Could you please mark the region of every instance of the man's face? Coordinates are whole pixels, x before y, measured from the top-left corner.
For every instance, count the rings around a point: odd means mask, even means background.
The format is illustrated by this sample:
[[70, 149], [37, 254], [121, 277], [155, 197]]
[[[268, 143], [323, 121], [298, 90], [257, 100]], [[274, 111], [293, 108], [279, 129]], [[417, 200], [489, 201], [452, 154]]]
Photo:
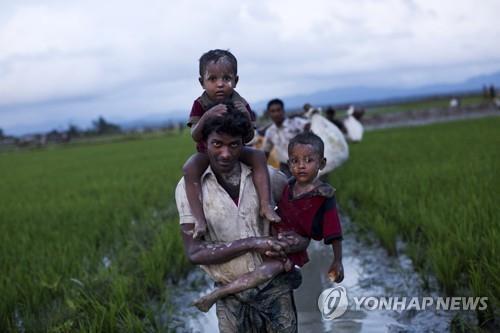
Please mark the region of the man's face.
[[276, 103], [275, 104], [271, 104], [268, 109], [269, 115], [271, 119], [277, 126], [281, 126], [285, 118], [285, 114], [283, 108], [280, 104]]
[[211, 100], [217, 102], [222, 102], [230, 98], [235, 88], [238, 81], [238, 77], [234, 72], [233, 68], [228, 60], [222, 58], [215, 62], [209, 62], [206, 67], [206, 71], [200, 79], [200, 82], [202, 86]]
[[227, 173], [233, 169], [238, 161], [240, 156], [243, 145], [243, 141], [242, 137], [236, 137], [228, 135], [228, 134], [212, 132], [207, 138], [207, 152], [210, 161], [210, 165], [215, 172]]

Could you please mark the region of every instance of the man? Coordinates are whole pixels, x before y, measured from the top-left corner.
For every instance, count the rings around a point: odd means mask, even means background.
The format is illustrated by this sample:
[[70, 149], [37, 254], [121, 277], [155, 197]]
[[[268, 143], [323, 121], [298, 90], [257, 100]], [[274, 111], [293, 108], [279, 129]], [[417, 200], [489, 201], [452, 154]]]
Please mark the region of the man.
[[[262, 255], [285, 257], [285, 253], [296, 252], [307, 248], [308, 240], [295, 234], [289, 234], [280, 240], [269, 237], [269, 223], [259, 219], [259, 201], [252, 179], [251, 169], [238, 161], [243, 145], [243, 140], [252, 128], [250, 121], [241, 113], [229, 107], [227, 113], [211, 119], [203, 127], [203, 138], [207, 144], [207, 153], [210, 164], [201, 179], [203, 206], [209, 232], [204, 240], [193, 239], [194, 220], [186, 197], [183, 178], [178, 184], [176, 191], [176, 200], [180, 218], [182, 237], [187, 257], [194, 264], [200, 265], [217, 284], [227, 284], [240, 276], [253, 270], [262, 263]], [[293, 271], [281, 274], [259, 287], [244, 291], [217, 301], [216, 308], [220, 332], [297, 332], [297, 318], [292, 289], [297, 288], [300, 283], [300, 273]], [[274, 193], [280, 193], [287, 180], [282, 174], [276, 173], [270, 177]]]
[[325, 118], [335, 125], [343, 134], [346, 134], [347, 132], [344, 125], [342, 121], [335, 118], [336, 112], [336, 110], [332, 107], [330, 106], [326, 109], [325, 114]]
[[280, 163], [280, 170], [290, 177], [291, 175], [288, 165], [288, 145], [290, 140], [298, 134], [309, 129], [310, 124], [307, 120], [300, 117], [288, 118], [285, 117], [284, 104], [282, 100], [278, 99], [274, 99], [268, 102], [267, 111], [273, 123], [266, 131], [264, 140], [263, 149], [268, 157], [274, 146]]

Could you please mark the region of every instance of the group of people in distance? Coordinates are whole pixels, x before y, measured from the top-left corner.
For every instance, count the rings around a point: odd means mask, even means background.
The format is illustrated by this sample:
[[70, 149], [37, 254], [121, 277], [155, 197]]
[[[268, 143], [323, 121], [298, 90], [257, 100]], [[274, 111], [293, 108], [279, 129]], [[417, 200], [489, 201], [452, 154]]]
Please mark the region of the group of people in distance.
[[[175, 196], [180, 219], [182, 239], [188, 259], [194, 264], [200, 265], [215, 283], [215, 290], [193, 302], [201, 311], [208, 311], [215, 302], [220, 332], [297, 332], [297, 315], [292, 292], [301, 284], [300, 267], [308, 262], [307, 248], [311, 239], [320, 240], [332, 246], [333, 258], [328, 273], [332, 281], [341, 282], [344, 277], [342, 261], [342, 230], [336, 205], [334, 188], [319, 179], [318, 172], [325, 166], [324, 143], [318, 136], [308, 130], [308, 121], [300, 118], [286, 119], [282, 100], [275, 99], [268, 102], [268, 113], [274, 123], [267, 129], [262, 152], [246, 145], [254, 136], [255, 115], [246, 101], [235, 90], [238, 81], [237, 60], [229, 51], [216, 49], [203, 54], [199, 63], [199, 80], [204, 93], [194, 101], [188, 123], [198, 152], [189, 158], [183, 168], [184, 176], [177, 185]], [[266, 158], [273, 147], [277, 148], [281, 171], [268, 167]]]

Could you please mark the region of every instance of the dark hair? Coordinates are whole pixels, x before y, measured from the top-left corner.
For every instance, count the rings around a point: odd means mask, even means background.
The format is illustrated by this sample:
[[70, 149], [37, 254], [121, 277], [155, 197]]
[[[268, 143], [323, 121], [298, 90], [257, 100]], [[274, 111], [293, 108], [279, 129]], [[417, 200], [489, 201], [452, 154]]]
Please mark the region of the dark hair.
[[270, 100], [267, 104], [267, 108], [268, 110], [270, 106], [274, 104], [278, 104], [282, 107], [280, 108], [284, 108], [284, 104], [282, 100], [277, 98]]
[[235, 137], [241, 137], [244, 143], [247, 138], [253, 135], [253, 127], [250, 120], [241, 112], [235, 108], [232, 104], [228, 103], [227, 106], [227, 111], [224, 115], [210, 118], [204, 124], [202, 131], [203, 140], [207, 140], [208, 136], [213, 132], [220, 134], [226, 134]]
[[322, 158], [324, 157], [324, 144], [321, 138], [312, 132], [308, 131], [309, 132], [304, 132], [297, 135], [290, 140], [288, 147], [289, 154], [294, 146], [298, 144], [311, 145], [318, 155]]
[[199, 60], [199, 71], [200, 77], [204, 77], [203, 76], [206, 70], [207, 65], [211, 62], [217, 63], [221, 59], [227, 59], [231, 65], [232, 68], [235, 75], [237, 75], [237, 60], [235, 56], [227, 50], [215, 49], [207, 52], [203, 54]]

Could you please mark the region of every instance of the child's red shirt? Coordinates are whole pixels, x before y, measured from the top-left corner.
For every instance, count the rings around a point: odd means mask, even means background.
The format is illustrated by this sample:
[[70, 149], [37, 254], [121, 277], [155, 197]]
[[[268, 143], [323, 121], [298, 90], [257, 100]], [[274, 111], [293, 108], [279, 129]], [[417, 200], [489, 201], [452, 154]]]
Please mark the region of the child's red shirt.
[[[205, 91], [203, 94], [194, 101], [189, 117], [188, 121], [187, 126], [190, 127], [197, 123], [203, 114], [209, 109], [217, 104], [210, 100]], [[244, 104], [250, 115], [252, 122], [255, 122], [256, 118], [255, 113], [251, 109], [249, 105], [244, 98], [239, 95], [235, 90], [233, 93], [229, 101], [231, 102], [240, 101]], [[196, 148], [198, 152], [206, 153], [206, 143], [201, 141], [196, 143]]]
[[[342, 232], [340, 220], [336, 206], [335, 194], [335, 189], [325, 182], [321, 184], [313, 190], [293, 198], [293, 187], [296, 181], [292, 178], [288, 185], [284, 188], [280, 202], [278, 204], [278, 213], [283, 220], [279, 223], [274, 223], [273, 226], [277, 232], [281, 232], [293, 230], [302, 236], [311, 238], [315, 240], [324, 240], [324, 244], [330, 244], [333, 240], [342, 239]], [[295, 265], [302, 266], [309, 261], [307, 250], [295, 253], [291, 253], [287, 256]]]

